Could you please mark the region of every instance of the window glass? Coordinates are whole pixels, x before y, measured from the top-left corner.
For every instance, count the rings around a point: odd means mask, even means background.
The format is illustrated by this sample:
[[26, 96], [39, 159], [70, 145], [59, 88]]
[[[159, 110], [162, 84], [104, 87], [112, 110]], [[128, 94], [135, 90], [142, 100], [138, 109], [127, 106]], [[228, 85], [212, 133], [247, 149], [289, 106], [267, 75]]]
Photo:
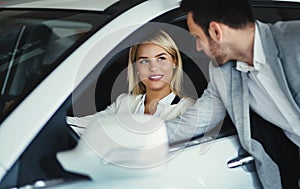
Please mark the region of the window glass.
[[[65, 56], [70, 53], [75, 46], [80, 44], [83, 39], [89, 34], [96, 25], [92, 21], [89, 14], [75, 12], [59, 12], [54, 15], [53, 12], [39, 11], [27, 11], [2, 11], [0, 14], [0, 92], [1, 96], [0, 105], [0, 122], [2, 122], [7, 115], [52, 71], [56, 67], [60, 64]], [[104, 21], [106, 17], [104, 14]]]

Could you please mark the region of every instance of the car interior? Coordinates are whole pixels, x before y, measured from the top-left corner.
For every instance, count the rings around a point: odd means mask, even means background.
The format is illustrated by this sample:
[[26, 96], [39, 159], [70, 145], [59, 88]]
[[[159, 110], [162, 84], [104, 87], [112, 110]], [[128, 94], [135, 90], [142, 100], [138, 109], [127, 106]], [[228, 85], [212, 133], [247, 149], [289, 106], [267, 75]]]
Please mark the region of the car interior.
[[[174, 35], [176, 39], [183, 39], [176, 36], [175, 27], [187, 30], [185, 22], [186, 16], [179, 10], [174, 10], [155, 19], [152, 24], [147, 24], [123, 41], [109, 54], [101, 61], [98, 65], [67, 99], [47, 123], [38, 135], [32, 142], [12, 168], [4, 178], [0, 184], [0, 188], [18, 187], [28, 185], [32, 185], [39, 180], [45, 180], [62, 179], [62, 182], [78, 180], [79, 179], [89, 179], [88, 175], [81, 175], [65, 171], [54, 156], [57, 152], [73, 148], [77, 143], [79, 138], [66, 123], [66, 116], [82, 116], [91, 114], [104, 109], [113, 102], [119, 94], [128, 92], [128, 86], [124, 84], [126, 80], [126, 71], [129, 46], [145, 36], [145, 33], [152, 31], [155, 25], [155, 29], [162, 28], [170, 32], [171, 36]], [[206, 65], [208, 60], [205, 56], [193, 51], [194, 45], [190, 45], [186, 50], [183, 43], [182, 45], [185, 50], [182, 54], [184, 72], [186, 73], [184, 80], [184, 87], [185, 94], [191, 97], [196, 98], [200, 97], [206, 87], [208, 80], [207, 73], [207, 67], [198, 64]], [[261, 21], [274, 22], [277, 20], [300, 19], [300, 6], [298, 9], [291, 7], [282, 8], [274, 6], [267, 8], [263, 8], [259, 6], [254, 6], [255, 18], [265, 18]], [[229, 117], [225, 118], [219, 138], [237, 133]], [[191, 37], [184, 38], [184, 42], [188, 41], [193, 44], [193, 38]], [[264, 7], [269, 3], [261, 3]], [[43, 30], [46, 29], [41, 26], [39, 29]], [[170, 25], [162, 24], [160, 23], [169, 23]], [[192, 139], [197, 141], [197, 137]], [[43, 37], [47, 37], [46, 33]], [[119, 81], [123, 81], [121, 85]]]
[[[59, 57], [71, 46], [76, 42], [91, 29], [90, 25], [83, 23], [77, 23], [65, 21], [39, 22], [35, 20], [19, 20], [17, 19], [13, 21], [7, 20], [4, 29], [0, 31], [1, 36], [0, 41], [0, 62], [1, 66], [0, 73], [1, 89], [0, 112], [0, 121], [1, 123], [33, 89], [57, 66], [59, 65], [59, 61], [57, 61], [57, 57]], [[64, 30], [64, 36], [59, 36], [62, 30]], [[75, 32], [80, 29], [80, 33]]]
[[[1, 100], [1, 111], [2, 109], [1, 115], [10, 109], [12, 105], [8, 104], [14, 104], [21, 100], [36, 84], [37, 78], [41, 76], [42, 72], [42, 68], [43, 58], [46, 50], [45, 46], [49, 41], [51, 34], [50, 29], [44, 25], [39, 25], [21, 24], [22, 23], [12, 26], [14, 32], [9, 33], [8, 35], [4, 36], [4, 40], [1, 40], [1, 44], [5, 45], [7, 43], [12, 45], [15, 40], [17, 45], [6, 48], [1, 48], [6, 50], [11, 51], [17, 50], [17, 52], [9, 57], [3, 59], [2, 65], [9, 64], [6, 69], [1, 72], [2, 77], [0, 78], [4, 80], [1, 90], [1, 94], [5, 100]], [[9, 54], [9, 52], [5, 52], [3, 53]], [[20, 28], [17, 31], [16, 28]]]

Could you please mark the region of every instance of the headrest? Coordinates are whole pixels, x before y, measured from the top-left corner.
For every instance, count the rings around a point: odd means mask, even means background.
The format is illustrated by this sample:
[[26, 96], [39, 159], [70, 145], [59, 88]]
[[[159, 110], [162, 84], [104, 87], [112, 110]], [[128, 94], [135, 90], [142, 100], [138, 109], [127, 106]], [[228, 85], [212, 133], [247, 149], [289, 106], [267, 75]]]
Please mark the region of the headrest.
[[[157, 165], [161, 165], [167, 158], [168, 149], [169, 145], [168, 144], [166, 128], [163, 120], [149, 115], [116, 114], [118, 115], [114, 115], [96, 118], [81, 137], [76, 147], [70, 150], [57, 153], [57, 158], [65, 170], [87, 175], [94, 179], [100, 179], [104, 177], [111, 177], [115, 178], [120, 177], [134, 176], [152, 173], [159, 169]], [[141, 167], [143, 169], [147, 168], [150, 171], [141, 171]]]

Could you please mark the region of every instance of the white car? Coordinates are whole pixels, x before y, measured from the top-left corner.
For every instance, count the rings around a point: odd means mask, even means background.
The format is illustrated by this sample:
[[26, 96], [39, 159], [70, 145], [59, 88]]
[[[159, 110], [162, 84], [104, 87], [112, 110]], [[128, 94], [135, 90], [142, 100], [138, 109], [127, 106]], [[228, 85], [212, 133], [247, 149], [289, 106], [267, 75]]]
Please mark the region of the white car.
[[[126, 72], [128, 47], [149, 32], [163, 28], [174, 38], [182, 53], [184, 65], [184, 90], [186, 95], [198, 98], [206, 87], [208, 80], [207, 71], [208, 57], [196, 51], [194, 39], [187, 30], [185, 14], [179, 9], [180, 0], [31, 0], [1, 1], [0, 24], [0, 85], [1, 89], [0, 108], [0, 188], [110, 188], [155, 188], [159, 189], [192, 188], [222, 188], [235, 189], [260, 187], [253, 163], [253, 158], [245, 153], [240, 146], [234, 127], [228, 117], [224, 120], [222, 128], [192, 139], [172, 144], [165, 149], [167, 160], [155, 166], [137, 169], [127, 168], [106, 162], [100, 158], [84, 157], [85, 149], [78, 149], [78, 138], [66, 123], [66, 116], [81, 116], [90, 114], [103, 109], [114, 101], [118, 95], [127, 91]], [[267, 22], [273, 22], [280, 20], [300, 19], [300, 2], [254, 1], [253, 5], [255, 17]], [[74, 160], [67, 161], [59, 160], [59, 154], [64, 152], [73, 152]], [[162, 130], [161, 138], [166, 137]], [[78, 166], [73, 169], [67, 166]], [[146, 139], [152, 141], [150, 136]], [[136, 159], [132, 157], [133, 164]], [[117, 157], [122, 160], [123, 156]]]

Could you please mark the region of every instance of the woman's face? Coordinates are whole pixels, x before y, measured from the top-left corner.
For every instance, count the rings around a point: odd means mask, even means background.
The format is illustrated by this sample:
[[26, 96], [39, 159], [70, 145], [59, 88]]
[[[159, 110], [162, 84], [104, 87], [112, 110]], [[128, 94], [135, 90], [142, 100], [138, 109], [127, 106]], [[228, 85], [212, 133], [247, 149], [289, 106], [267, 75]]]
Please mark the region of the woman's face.
[[136, 66], [137, 73], [140, 79], [146, 87], [146, 91], [150, 90], [153, 91], [170, 90], [170, 83], [172, 79], [173, 75], [173, 71], [176, 65], [171, 55], [166, 52], [163, 48], [157, 45], [149, 43], [150, 44], [143, 44], [139, 45], [139, 47], [137, 51]]

